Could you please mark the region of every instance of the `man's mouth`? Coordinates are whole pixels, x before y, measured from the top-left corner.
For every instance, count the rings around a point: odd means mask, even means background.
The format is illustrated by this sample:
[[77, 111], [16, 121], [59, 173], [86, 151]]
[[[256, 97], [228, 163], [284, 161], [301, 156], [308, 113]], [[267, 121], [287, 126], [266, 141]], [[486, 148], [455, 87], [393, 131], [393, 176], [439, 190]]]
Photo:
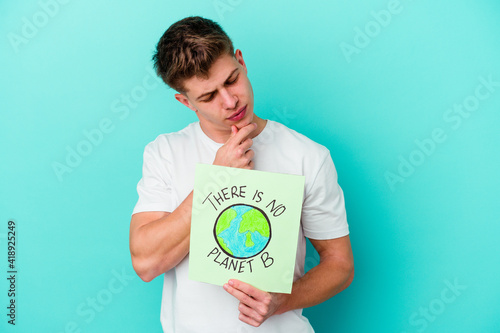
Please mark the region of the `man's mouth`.
[[247, 107], [245, 106], [241, 108], [239, 110], [229, 117], [227, 119], [231, 121], [238, 121], [242, 119], [245, 116]]

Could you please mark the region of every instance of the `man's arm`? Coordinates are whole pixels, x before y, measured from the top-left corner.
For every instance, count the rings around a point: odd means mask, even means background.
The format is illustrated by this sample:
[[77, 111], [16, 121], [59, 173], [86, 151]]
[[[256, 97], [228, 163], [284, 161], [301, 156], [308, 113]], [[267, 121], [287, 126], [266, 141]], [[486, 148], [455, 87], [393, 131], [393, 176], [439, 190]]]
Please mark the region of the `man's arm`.
[[172, 213], [166, 212], [142, 212], [133, 215], [131, 221], [129, 242], [132, 261], [134, 269], [140, 278], [147, 282], [152, 280], [157, 276], [169, 270], [177, 265], [187, 254], [189, 250], [189, 243], [191, 212], [193, 193], [192, 190], [187, 198]]
[[[193, 191], [184, 200], [173, 212], [143, 212], [134, 214], [131, 219], [129, 240], [132, 263], [135, 271], [142, 280], [149, 282], [159, 275], [171, 269], [181, 262], [189, 251], [189, 245]], [[252, 123], [238, 130], [233, 126], [231, 135], [227, 142], [218, 150], [213, 164], [241, 168], [252, 169], [254, 152], [250, 148], [253, 141], [248, 137], [256, 128], [256, 124]]]
[[231, 280], [223, 286], [228, 292], [239, 300], [240, 320], [252, 326], [260, 326], [266, 319], [275, 314], [280, 314], [291, 310], [310, 307], [325, 301], [349, 286], [353, 279], [354, 273], [353, 258], [349, 235], [335, 239], [325, 240], [310, 240], [320, 256], [320, 263], [309, 271], [301, 278], [293, 283], [291, 294], [270, 293], [262, 291], [250, 285], [238, 280]]

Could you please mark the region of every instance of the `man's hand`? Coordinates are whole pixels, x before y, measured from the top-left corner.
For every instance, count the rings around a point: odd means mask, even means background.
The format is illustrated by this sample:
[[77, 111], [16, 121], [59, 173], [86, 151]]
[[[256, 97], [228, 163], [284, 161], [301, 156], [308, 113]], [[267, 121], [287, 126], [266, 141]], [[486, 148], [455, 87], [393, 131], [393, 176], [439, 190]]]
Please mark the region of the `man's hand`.
[[267, 319], [273, 315], [282, 313], [286, 311], [283, 306], [289, 296], [288, 294], [274, 293], [269, 293], [258, 289], [246, 283], [232, 278], [228, 283], [223, 286], [225, 290], [240, 301], [238, 309], [240, 312], [239, 319], [244, 322], [252, 326], [258, 327]]
[[227, 142], [217, 151], [213, 164], [216, 165], [247, 169], [253, 169], [254, 164], [252, 160], [254, 156], [254, 152], [250, 148], [254, 142], [249, 137], [253, 131], [257, 128], [257, 124], [251, 123], [238, 130], [234, 124], [231, 128], [231, 134]]

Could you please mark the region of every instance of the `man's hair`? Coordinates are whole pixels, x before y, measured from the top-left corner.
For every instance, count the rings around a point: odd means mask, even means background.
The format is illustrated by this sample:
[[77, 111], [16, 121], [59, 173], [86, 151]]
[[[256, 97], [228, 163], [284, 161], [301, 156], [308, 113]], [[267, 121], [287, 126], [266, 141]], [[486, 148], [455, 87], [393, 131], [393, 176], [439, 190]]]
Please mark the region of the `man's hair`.
[[197, 16], [185, 18], [171, 25], [162, 36], [157, 44], [156, 51], [152, 58], [156, 72], [167, 85], [179, 92], [186, 93], [183, 84], [185, 80], [195, 76], [203, 78], [208, 78], [209, 70], [213, 64], [221, 55], [225, 54], [234, 55], [234, 48], [231, 40], [228, 36], [218, 24], [211, 20]]

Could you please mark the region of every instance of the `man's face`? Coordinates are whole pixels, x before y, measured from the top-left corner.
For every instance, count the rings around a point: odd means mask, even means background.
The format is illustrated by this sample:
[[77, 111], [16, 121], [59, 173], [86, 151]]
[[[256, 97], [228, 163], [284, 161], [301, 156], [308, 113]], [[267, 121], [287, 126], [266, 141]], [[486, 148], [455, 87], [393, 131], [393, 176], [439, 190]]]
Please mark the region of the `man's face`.
[[235, 57], [227, 54], [222, 55], [212, 66], [209, 71], [209, 75], [208, 79], [193, 77], [184, 81], [185, 94], [175, 94], [176, 99], [196, 112], [203, 130], [213, 139], [217, 141], [231, 133], [231, 126], [234, 125], [239, 129], [252, 122], [253, 118], [253, 91], [249, 80], [247, 76], [247, 70], [240, 50], [236, 50]]

